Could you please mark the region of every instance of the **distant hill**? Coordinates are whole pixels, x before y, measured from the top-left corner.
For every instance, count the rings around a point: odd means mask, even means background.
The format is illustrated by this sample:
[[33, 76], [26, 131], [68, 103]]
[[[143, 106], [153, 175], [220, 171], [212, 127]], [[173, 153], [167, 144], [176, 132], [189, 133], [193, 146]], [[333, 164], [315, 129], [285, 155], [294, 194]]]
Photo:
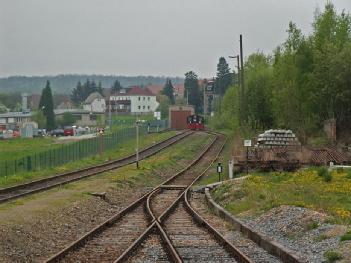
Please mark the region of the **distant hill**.
[[[46, 81], [49, 80], [54, 93], [58, 94], [70, 94], [73, 88], [77, 85], [78, 81], [84, 82], [88, 79], [93, 80], [97, 83], [101, 82], [103, 88], [110, 88], [113, 82], [117, 79], [119, 80], [122, 86], [126, 87], [136, 85], [146, 85], [151, 84], [160, 85], [165, 84], [167, 77], [141, 76], [135, 76], [131, 77], [127, 76], [98, 75], [79, 75], [73, 74], [71, 75], [43, 76], [33, 76], [29, 77], [23, 76], [16, 76], [4, 78], [0, 78], [0, 93], [22, 92], [35, 93], [40, 93], [45, 86]], [[184, 82], [183, 78], [175, 77], [177, 78], [170, 78], [173, 84], [180, 84]]]

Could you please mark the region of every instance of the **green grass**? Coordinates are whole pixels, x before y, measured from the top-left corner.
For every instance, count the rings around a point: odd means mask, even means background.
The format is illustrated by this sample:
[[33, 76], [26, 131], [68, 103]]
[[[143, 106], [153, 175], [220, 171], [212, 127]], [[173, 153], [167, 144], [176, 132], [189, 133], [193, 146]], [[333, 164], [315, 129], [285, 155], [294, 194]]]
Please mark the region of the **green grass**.
[[318, 228], [319, 225], [318, 222], [314, 221], [312, 221], [308, 223], [306, 227], [307, 230], [312, 230]]
[[227, 135], [228, 140], [224, 147], [219, 159], [219, 160], [215, 162], [213, 166], [211, 167], [210, 171], [207, 176], [205, 176], [196, 184], [199, 185], [205, 185], [213, 183], [218, 182], [219, 178], [217, 171], [216, 172], [217, 163], [220, 162], [222, 163], [223, 171], [221, 174], [221, 181], [229, 179], [228, 176], [228, 168], [228, 162], [231, 155], [232, 146], [233, 142], [233, 132], [228, 130], [222, 130], [221, 132]]
[[[82, 168], [98, 164], [110, 160], [117, 159], [130, 154], [134, 153], [135, 149], [135, 139], [129, 139], [119, 145], [116, 149], [105, 152], [102, 156], [94, 156], [79, 160], [80, 161], [71, 162], [64, 165], [55, 167], [50, 169], [46, 169], [29, 172], [24, 172], [9, 176], [5, 177], [0, 177], [0, 187], [6, 187], [42, 178], [65, 172]], [[169, 132], [159, 133], [140, 136], [140, 149], [144, 148], [151, 145], [156, 142], [159, 142], [176, 134], [173, 130]]]
[[160, 177], [155, 175], [161, 172], [164, 173], [176, 174], [172, 167], [180, 167], [182, 161], [194, 159], [202, 148], [210, 142], [211, 137], [207, 135], [203, 136], [188, 137], [182, 142], [167, 149], [160, 154], [151, 157], [144, 160], [140, 163], [140, 169], [136, 169], [135, 165], [131, 166], [126, 166], [120, 169], [119, 173], [111, 172], [113, 174], [112, 179], [116, 182], [118, 187], [132, 187], [138, 185], [149, 186], [153, 186], [162, 181]]
[[325, 181], [323, 176], [319, 176], [315, 169], [307, 169], [292, 173], [280, 173], [276, 172], [268, 173], [254, 173], [250, 178], [246, 179], [240, 188], [235, 183], [227, 183], [214, 190], [213, 195], [216, 201], [218, 202], [233, 214], [239, 214], [243, 212], [249, 212], [250, 215], [258, 215], [263, 213], [272, 208], [282, 205], [291, 205], [308, 208], [319, 211], [323, 211], [331, 215], [334, 221], [338, 223], [351, 224], [351, 182], [347, 177], [347, 172], [332, 172], [332, 180], [327, 182]]
[[[7, 218], [11, 218], [3, 223], [18, 224], [23, 224], [23, 220], [28, 220], [32, 221], [33, 215], [39, 213], [42, 219], [41, 213], [48, 213], [53, 214], [55, 208], [59, 208], [66, 205], [70, 205], [76, 201], [83, 199], [96, 198], [91, 196], [90, 193], [94, 192], [114, 190], [119, 192], [124, 197], [128, 198], [131, 191], [141, 191], [140, 196], [146, 187], [154, 187], [164, 181], [164, 180], [183, 168], [198, 155], [200, 150], [209, 142], [211, 137], [208, 134], [203, 136], [191, 136], [149, 158], [140, 161], [140, 169], [136, 168], [135, 164], [128, 165], [117, 169], [55, 188], [47, 191], [32, 195], [0, 205], [0, 209], [1, 213], [8, 213]], [[16, 218], [14, 211], [21, 213], [26, 213], [22, 216]], [[62, 211], [58, 209], [58, 214]], [[29, 211], [27, 213], [22, 211]]]
[[153, 115], [152, 114], [148, 114], [146, 115], [142, 115], [138, 116], [134, 115], [112, 115], [112, 120], [127, 121], [134, 121], [138, 118], [139, 119], [147, 120], [151, 120], [155, 119]]
[[43, 138], [36, 138], [30, 139], [22, 138], [18, 138], [6, 140], [0, 140], [0, 161], [6, 161], [21, 158], [25, 156], [30, 155], [36, 152], [40, 152], [45, 151], [49, 149], [53, 149], [62, 146], [59, 144], [55, 144], [55, 139], [50, 137]]

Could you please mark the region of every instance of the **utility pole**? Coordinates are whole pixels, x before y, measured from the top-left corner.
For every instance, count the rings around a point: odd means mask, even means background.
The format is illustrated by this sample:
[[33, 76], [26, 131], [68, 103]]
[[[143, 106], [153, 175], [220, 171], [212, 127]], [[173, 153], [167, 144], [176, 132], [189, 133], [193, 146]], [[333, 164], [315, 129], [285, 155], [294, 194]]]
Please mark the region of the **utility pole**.
[[242, 121], [246, 122], [246, 100], [244, 84], [244, 72], [243, 55], [243, 49], [242, 36], [240, 33], [240, 51], [241, 69], [241, 90], [241, 113]]
[[111, 131], [112, 127], [111, 128], [112, 124], [111, 111], [112, 104], [111, 100], [111, 96], [110, 95], [109, 104], [109, 127]]
[[136, 123], [136, 166], [138, 170], [139, 168], [139, 120], [137, 120]]

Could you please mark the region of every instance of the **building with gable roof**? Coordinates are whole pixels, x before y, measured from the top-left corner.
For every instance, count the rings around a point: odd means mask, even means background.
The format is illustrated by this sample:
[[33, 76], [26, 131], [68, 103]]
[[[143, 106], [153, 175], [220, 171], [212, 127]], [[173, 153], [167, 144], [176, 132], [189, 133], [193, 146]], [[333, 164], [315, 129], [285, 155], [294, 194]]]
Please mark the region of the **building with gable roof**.
[[146, 88], [145, 89], [135, 86], [127, 89], [121, 89], [119, 93], [111, 94], [108, 101], [108, 106], [107, 110], [108, 112], [111, 108], [111, 112], [115, 113], [138, 114], [144, 114], [152, 112], [155, 112], [159, 104], [156, 99], [156, 95]]
[[83, 105], [83, 109], [92, 112], [105, 112], [106, 110], [106, 103], [104, 98], [101, 94], [97, 92], [93, 92], [88, 96]]

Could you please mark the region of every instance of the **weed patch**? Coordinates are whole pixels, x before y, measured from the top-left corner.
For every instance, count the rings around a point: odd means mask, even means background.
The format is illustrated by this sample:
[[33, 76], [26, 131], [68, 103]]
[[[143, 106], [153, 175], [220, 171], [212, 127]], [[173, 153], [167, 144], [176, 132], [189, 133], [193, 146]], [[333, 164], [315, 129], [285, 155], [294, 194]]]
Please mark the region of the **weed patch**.
[[331, 263], [336, 261], [337, 260], [342, 259], [342, 258], [341, 254], [335, 251], [333, 251], [329, 250], [324, 253], [324, 257], [325, 257], [328, 263]]
[[348, 231], [347, 233], [342, 236], [341, 235], [340, 241], [346, 241], [351, 240], [351, 231]]

